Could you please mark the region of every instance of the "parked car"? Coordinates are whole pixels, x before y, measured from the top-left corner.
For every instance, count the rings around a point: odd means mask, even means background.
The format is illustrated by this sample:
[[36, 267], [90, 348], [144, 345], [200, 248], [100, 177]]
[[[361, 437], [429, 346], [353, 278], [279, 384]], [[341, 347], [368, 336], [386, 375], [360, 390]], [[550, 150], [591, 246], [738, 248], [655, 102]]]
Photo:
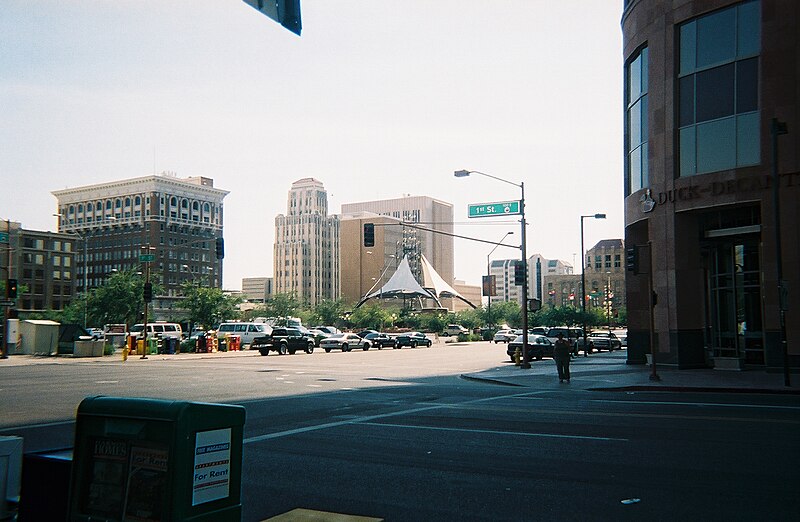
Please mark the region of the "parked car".
[[396, 341], [394, 347], [399, 349], [404, 346], [408, 346], [414, 348], [419, 345], [430, 347], [432, 345], [432, 341], [425, 334], [415, 331], [413, 332], [407, 332], [397, 335], [395, 339]]
[[[528, 358], [531, 359], [541, 360], [544, 356], [552, 357], [553, 353], [554, 343], [547, 337], [540, 335], [532, 334], [528, 334], [527, 338]], [[512, 362], [515, 361], [515, 352], [519, 349], [522, 357], [523, 336], [519, 335], [512, 341], [508, 343], [507, 350], [507, 354], [510, 358]]]
[[364, 338], [369, 334], [374, 333], [379, 333], [375, 330], [371, 329], [367, 329], [359, 332], [357, 334], [359, 337]]
[[379, 350], [385, 347], [394, 347], [395, 343], [396, 342], [394, 338], [384, 333], [376, 332], [367, 334], [364, 338], [365, 342], [370, 344], [368, 346], [376, 346]]
[[307, 329], [307, 333], [313, 337], [315, 341], [315, 345], [319, 347], [321, 340], [331, 336], [332, 334], [327, 333], [317, 329]]
[[598, 350], [605, 350], [612, 351], [616, 349], [621, 349], [622, 346], [620, 341], [613, 332], [603, 331], [592, 331], [589, 336], [594, 348]]
[[90, 328], [86, 328], [87, 333], [91, 336], [93, 340], [97, 340], [105, 338], [104, 337], [104, 333], [103, 329], [99, 328], [95, 328], [89, 327]]
[[493, 340], [495, 344], [500, 343], [508, 343], [514, 340], [518, 335], [514, 330], [508, 329], [504, 329], [502, 330], [498, 330], [494, 335]]
[[355, 348], [360, 348], [363, 350], [369, 350], [369, 344], [363, 339], [355, 333], [339, 333], [331, 336], [320, 341], [320, 347], [326, 351], [324, 352], [329, 352], [334, 349], [340, 349], [344, 352], [352, 351]]
[[331, 335], [343, 333], [342, 331], [337, 328], [333, 326], [316, 326], [311, 329], [321, 330], [320, 331], [327, 333]]
[[628, 334], [627, 330], [621, 330], [614, 332], [620, 342], [622, 348], [627, 348], [627, 334]]
[[248, 322], [233, 322], [224, 322], [220, 324], [217, 330], [217, 334], [218, 338], [222, 339], [232, 335], [236, 335], [240, 337], [242, 345], [252, 345], [255, 338], [269, 335], [272, 329], [270, 325], [264, 323]]
[[460, 325], [456, 324], [448, 324], [444, 329], [441, 336], [456, 336], [469, 333], [467, 329]]
[[251, 349], [257, 349], [264, 356], [268, 355], [270, 351], [276, 351], [279, 355], [291, 354], [295, 354], [297, 350], [302, 350], [309, 354], [313, 353], [315, 345], [314, 337], [299, 328], [291, 327], [274, 327], [270, 334], [258, 337], [253, 340], [251, 345]]

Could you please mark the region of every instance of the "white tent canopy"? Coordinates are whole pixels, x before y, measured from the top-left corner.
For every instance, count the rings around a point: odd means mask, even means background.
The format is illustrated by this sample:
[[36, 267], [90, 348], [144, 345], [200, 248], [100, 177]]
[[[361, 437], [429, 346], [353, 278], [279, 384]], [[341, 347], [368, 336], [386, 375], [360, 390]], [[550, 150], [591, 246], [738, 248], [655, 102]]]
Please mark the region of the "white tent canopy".
[[357, 308], [369, 299], [379, 297], [420, 297], [432, 299], [436, 302], [437, 306], [442, 307], [439, 297], [449, 297], [461, 299], [475, 309], [475, 305], [468, 301], [455, 290], [438, 274], [423, 254], [422, 259], [422, 268], [424, 283], [424, 287], [417, 281], [412, 272], [407, 255], [403, 258], [396, 271], [381, 288], [364, 296], [355, 307]]
[[457, 298], [475, 308], [477, 307], [465, 298], [448, 284], [435, 270], [429, 261], [422, 254], [422, 265], [425, 288], [432, 292], [437, 298]]
[[433, 299], [440, 305], [437, 298], [419, 284], [411, 271], [407, 256], [404, 256], [396, 271], [384, 285], [378, 290], [368, 294], [362, 298], [356, 306], [357, 308], [369, 299], [377, 297], [421, 297]]

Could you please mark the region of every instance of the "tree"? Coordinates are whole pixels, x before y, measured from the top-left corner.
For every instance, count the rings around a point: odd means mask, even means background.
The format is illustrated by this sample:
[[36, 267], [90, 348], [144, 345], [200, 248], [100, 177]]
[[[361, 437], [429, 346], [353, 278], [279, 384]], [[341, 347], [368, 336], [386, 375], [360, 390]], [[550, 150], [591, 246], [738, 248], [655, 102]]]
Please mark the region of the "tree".
[[375, 303], [368, 303], [358, 308], [351, 313], [349, 319], [354, 326], [361, 328], [369, 328], [379, 330], [383, 329], [384, 325], [392, 323], [392, 314]]
[[311, 319], [315, 324], [324, 325], [330, 325], [335, 326], [341, 322], [341, 318], [345, 309], [343, 300], [339, 299], [340, 300], [323, 300], [315, 306], [311, 312]]
[[297, 311], [301, 309], [301, 304], [294, 293], [281, 293], [275, 295], [265, 303], [265, 310], [268, 317], [282, 318], [291, 317], [297, 315]]
[[182, 286], [184, 297], [183, 306], [189, 310], [190, 319], [193, 323], [202, 325], [208, 328], [212, 328], [224, 320], [236, 317], [237, 313], [237, 305], [241, 302], [241, 298], [227, 295], [220, 289], [196, 285], [190, 281], [186, 281]]
[[[144, 309], [143, 291], [145, 278], [134, 269], [117, 271], [109, 277], [102, 286], [92, 289], [87, 295], [82, 296], [70, 303], [65, 312], [65, 316], [81, 318], [75, 322], [82, 323], [83, 309], [85, 302], [88, 324], [101, 325], [111, 323], [124, 323], [129, 326], [139, 321], [140, 315]], [[150, 278], [153, 285], [153, 293], [157, 295], [163, 293], [163, 286], [156, 275]]]

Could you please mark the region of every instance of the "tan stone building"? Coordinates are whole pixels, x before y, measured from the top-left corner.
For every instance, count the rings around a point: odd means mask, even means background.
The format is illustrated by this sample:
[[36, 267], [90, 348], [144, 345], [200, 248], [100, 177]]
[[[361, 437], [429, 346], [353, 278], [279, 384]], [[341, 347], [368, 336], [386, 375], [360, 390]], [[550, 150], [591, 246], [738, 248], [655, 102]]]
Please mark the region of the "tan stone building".
[[314, 178], [303, 178], [293, 183], [287, 198], [287, 213], [276, 216], [275, 222], [274, 269], [274, 293], [291, 293], [303, 303], [313, 306], [326, 299], [334, 300], [340, 297], [340, 273], [339, 220], [338, 216], [328, 214], [327, 194], [322, 183]]

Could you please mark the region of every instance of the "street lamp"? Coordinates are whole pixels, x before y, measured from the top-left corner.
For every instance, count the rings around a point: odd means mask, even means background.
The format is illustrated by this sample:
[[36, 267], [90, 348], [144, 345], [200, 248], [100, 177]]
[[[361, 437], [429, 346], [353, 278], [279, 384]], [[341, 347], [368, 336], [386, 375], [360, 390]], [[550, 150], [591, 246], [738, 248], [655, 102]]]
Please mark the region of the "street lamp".
[[[513, 231], [508, 231], [488, 254], [487, 257], [487, 291], [490, 287], [490, 284], [493, 291], [496, 287], [491, 284], [490, 257], [492, 254], [502, 243], [508, 235], [513, 235]], [[491, 305], [491, 299], [493, 292], [489, 292], [488, 295], [487, 310], [490, 311]], [[491, 317], [487, 311], [487, 316]]]
[[520, 205], [521, 243], [520, 248], [522, 265], [525, 276], [523, 280], [522, 290], [523, 298], [522, 309], [523, 331], [523, 347], [522, 351], [523, 359], [519, 368], [527, 369], [531, 368], [529, 360], [527, 347], [528, 325], [528, 279], [526, 237], [525, 200], [524, 182], [515, 183], [508, 180], [478, 171], [459, 170], [454, 172], [454, 177], [467, 177], [473, 174], [477, 174], [503, 182], [520, 188], [521, 192]]
[[588, 356], [587, 336], [586, 327], [586, 301], [585, 282], [586, 254], [584, 248], [584, 218], [606, 219], [606, 214], [601, 213], [590, 215], [580, 215], [581, 243], [582, 266], [581, 275], [581, 298], [582, 320], [583, 347], [584, 351], [584, 357]]

